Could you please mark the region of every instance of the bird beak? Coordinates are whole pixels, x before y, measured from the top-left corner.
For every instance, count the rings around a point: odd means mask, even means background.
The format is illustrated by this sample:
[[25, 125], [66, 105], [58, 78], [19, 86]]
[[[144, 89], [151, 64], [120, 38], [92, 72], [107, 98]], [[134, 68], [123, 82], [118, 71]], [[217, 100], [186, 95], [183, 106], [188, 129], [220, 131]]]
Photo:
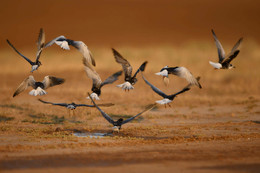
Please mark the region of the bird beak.
[[164, 76], [163, 75], [163, 80], [165, 85], [168, 86], [169, 84], [169, 78]]

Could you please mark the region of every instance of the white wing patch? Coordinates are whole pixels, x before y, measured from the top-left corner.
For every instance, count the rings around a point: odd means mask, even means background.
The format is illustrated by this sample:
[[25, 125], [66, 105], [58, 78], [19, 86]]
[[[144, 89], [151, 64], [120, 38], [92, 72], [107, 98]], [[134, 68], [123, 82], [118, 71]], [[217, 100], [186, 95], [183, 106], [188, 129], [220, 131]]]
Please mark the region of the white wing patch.
[[213, 67], [217, 69], [221, 69], [222, 67], [222, 66], [220, 63], [216, 63], [209, 61], [209, 64], [213, 66]]
[[66, 50], [70, 50], [70, 48], [67, 41], [55, 41], [55, 43], [61, 47], [61, 48]]
[[128, 82], [126, 82], [124, 83], [116, 86], [123, 89], [124, 90], [130, 90], [135, 88]]

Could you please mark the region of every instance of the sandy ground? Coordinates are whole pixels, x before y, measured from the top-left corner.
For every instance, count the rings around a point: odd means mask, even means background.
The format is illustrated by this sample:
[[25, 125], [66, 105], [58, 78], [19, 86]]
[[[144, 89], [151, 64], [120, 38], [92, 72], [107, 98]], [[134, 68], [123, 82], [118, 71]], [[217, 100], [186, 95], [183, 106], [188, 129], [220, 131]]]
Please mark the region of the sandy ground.
[[[135, 0], [90, 1], [82, 0], [73, 1], [55, 0], [47, 0], [40, 3], [34, 0], [11, 0], [0, 2], [0, 125], [0, 172], [120, 172], [189, 172], [258, 173], [260, 169], [260, 71], [259, 67], [260, 63], [259, 29], [260, 1], [255, 0], [243, 1], [221, 1], [217, 0], [177, 1], [165, 0], [161, 1]], [[144, 74], [149, 81], [168, 94], [176, 92], [188, 83], [184, 80], [171, 75], [169, 87], [164, 86], [161, 78], [153, 74], [166, 65], [173, 66], [185, 66], [196, 76], [201, 76], [202, 89], [194, 87], [189, 91], [177, 97], [169, 107], [157, 105], [154, 109], [144, 114], [131, 123], [125, 124], [120, 132], [103, 138], [75, 137], [74, 132], [91, 133], [110, 133], [112, 129], [96, 109], [77, 108], [73, 115], [63, 108], [42, 104], [37, 99], [55, 102], [91, 103], [85, 98], [91, 89], [92, 81], [86, 77], [79, 52], [73, 48], [69, 51], [62, 50], [55, 45], [43, 51], [41, 58], [42, 66], [33, 74], [36, 80], [41, 81], [45, 75], [51, 75], [66, 78], [65, 84], [47, 89], [48, 95], [33, 97], [28, 95], [29, 89], [14, 98], [11, 97], [18, 86], [30, 73], [30, 66], [7, 45], [6, 39], [10, 40], [21, 53], [30, 58], [35, 57], [37, 33], [42, 26], [46, 34], [46, 42], [62, 34], [71, 39], [84, 41], [92, 52], [97, 64], [96, 70], [103, 80], [111, 74], [121, 69], [120, 65], [115, 62], [110, 47], [116, 48], [131, 64], [135, 70], [147, 59], [148, 64]], [[123, 82], [123, 77], [111, 85], [103, 88], [100, 103], [114, 103], [114, 106], [101, 108], [115, 119], [120, 117], [127, 118], [140, 112], [148, 105], [161, 98], [150, 89], [138, 74], [138, 80], [133, 91], [125, 92], [115, 87]], [[234, 60], [235, 70], [213, 70], [207, 61], [217, 61], [217, 52], [210, 29], [214, 29], [227, 53], [240, 37], [244, 37], [239, 56]]]

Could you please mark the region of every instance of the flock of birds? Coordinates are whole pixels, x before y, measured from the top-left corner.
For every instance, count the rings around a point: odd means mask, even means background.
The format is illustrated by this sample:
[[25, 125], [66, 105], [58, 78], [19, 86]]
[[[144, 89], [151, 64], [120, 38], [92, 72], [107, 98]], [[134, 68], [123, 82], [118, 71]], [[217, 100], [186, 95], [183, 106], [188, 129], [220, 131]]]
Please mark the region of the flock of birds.
[[[43, 50], [55, 44], [66, 50], [70, 50], [70, 46], [72, 46], [78, 50], [83, 56], [83, 64], [87, 75], [92, 81], [92, 92], [87, 98], [92, 100], [93, 105], [70, 103], [54, 103], [38, 99], [42, 103], [65, 107], [70, 110], [73, 110], [80, 106], [89, 107], [96, 107], [107, 121], [113, 125], [113, 131], [119, 131], [122, 125], [131, 121], [145, 112], [153, 108], [155, 104], [148, 107], [143, 111], [132, 117], [125, 120], [121, 118], [115, 121], [99, 107], [102, 106], [111, 106], [114, 104], [96, 104], [94, 100], [100, 100], [101, 88], [107, 84], [111, 84], [117, 80], [122, 73], [124, 73], [124, 83], [116, 86], [126, 91], [134, 89], [133, 85], [137, 82], [137, 76], [140, 72], [146, 84], [150, 86], [152, 90], [164, 99], [156, 101], [156, 103], [169, 106], [176, 96], [190, 90], [192, 85], [202, 88], [201, 84], [199, 83], [200, 77], [195, 78], [187, 68], [183, 67], [172, 67], [164, 66], [156, 75], [163, 76], [164, 82], [167, 86], [169, 84], [169, 80], [168, 76], [171, 74], [186, 79], [188, 83], [188, 85], [178, 92], [170, 95], [166, 94], [149, 82], [144, 76], [142, 72], [144, 71], [148, 61], [143, 62], [133, 75], [132, 72], [133, 70], [131, 64], [116, 50], [112, 48], [113, 54], [117, 63], [121, 64], [123, 70], [116, 72], [103, 81], [101, 79], [99, 75], [95, 70], [96, 63], [92, 54], [84, 42], [71, 40], [63, 36], [59, 36], [45, 44], [45, 34], [42, 28], [41, 29], [38, 37], [36, 59], [33, 61], [22, 54], [13, 46], [9, 40], [6, 41], [13, 49], [31, 65], [31, 73], [37, 70], [42, 64], [39, 59]], [[52, 76], [45, 76], [42, 82], [36, 81], [32, 74], [21, 83], [12, 96], [14, 97], [18, 95], [30, 86], [34, 89], [29, 92], [29, 94], [35, 96], [48, 94], [45, 90], [51, 87], [65, 83], [65, 79]], [[240, 52], [238, 48], [243, 39], [241, 37], [232, 49], [230, 53], [226, 56], [224, 50], [214, 31], [212, 29], [212, 33], [217, 47], [219, 60], [217, 63], [209, 61], [210, 64], [216, 69], [231, 69], [236, 67], [231, 64], [231, 62]]]

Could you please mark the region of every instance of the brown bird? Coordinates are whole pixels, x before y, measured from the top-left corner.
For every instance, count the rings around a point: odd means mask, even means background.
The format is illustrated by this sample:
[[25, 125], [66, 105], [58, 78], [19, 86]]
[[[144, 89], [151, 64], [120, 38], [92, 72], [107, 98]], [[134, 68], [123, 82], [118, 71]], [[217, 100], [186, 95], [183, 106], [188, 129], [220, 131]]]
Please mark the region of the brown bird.
[[28, 86], [30, 86], [34, 89], [30, 91], [29, 94], [35, 96], [40, 95], [44, 95], [48, 93], [45, 90], [50, 87], [57, 85], [59, 85], [65, 82], [65, 79], [55, 77], [51, 76], [45, 76], [43, 81], [41, 82], [36, 82], [33, 76], [31, 75], [25, 79], [19, 86], [16, 90], [14, 94], [13, 95], [14, 98], [16, 96], [28, 88]]
[[132, 77], [132, 67], [128, 61], [118, 52], [114, 49], [112, 48], [113, 53], [116, 61], [117, 62], [122, 65], [123, 70], [125, 75], [125, 83], [119, 85], [117, 86], [125, 90], [127, 90], [134, 89], [133, 85], [137, 82], [137, 77], [136, 79], [137, 74], [141, 71], [144, 71], [145, 67], [147, 63], [147, 61], [144, 62], [138, 69]]
[[[92, 91], [91, 96], [93, 99], [100, 100], [99, 96], [101, 95], [101, 89], [104, 85], [111, 84], [117, 80], [118, 80], [118, 78], [122, 73], [122, 71], [119, 71], [115, 73], [110, 76], [104, 81], [102, 83], [102, 81], [99, 75], [89, 64], [86, 60], [87, 59], [83, 58], [83, 63], [85, 67], [85, 71], [87, 75], [90, 79], [92, 79], [93, 84], [92, 85]], [[89, 99], [89, 97], [86, 98]]]

